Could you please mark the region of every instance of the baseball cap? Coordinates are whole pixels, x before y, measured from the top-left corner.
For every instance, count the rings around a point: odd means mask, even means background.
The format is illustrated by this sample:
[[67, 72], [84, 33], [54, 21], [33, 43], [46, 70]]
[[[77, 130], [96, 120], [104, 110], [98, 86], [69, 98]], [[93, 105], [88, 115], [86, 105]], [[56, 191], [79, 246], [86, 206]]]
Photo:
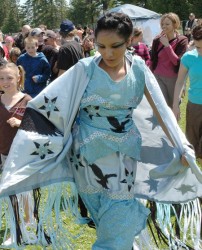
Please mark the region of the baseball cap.
[[74, 30], [75, 28], [74, 24], [69, 20], [67, 19], [63, 21], [62, 22], [60, 26], [60, 32], [70, 32]]
[[42, 32], [44, 35], [45, 32], [41, 30], [43, 29], [38, 28], [34, 28], [30, 33], [31, 36], [37, 36], [41, 34]]
[[44, 39], [51, 38], [56, 38], [57, 36], [55, 32], [51, 30], [46, 30], [44, 37]]

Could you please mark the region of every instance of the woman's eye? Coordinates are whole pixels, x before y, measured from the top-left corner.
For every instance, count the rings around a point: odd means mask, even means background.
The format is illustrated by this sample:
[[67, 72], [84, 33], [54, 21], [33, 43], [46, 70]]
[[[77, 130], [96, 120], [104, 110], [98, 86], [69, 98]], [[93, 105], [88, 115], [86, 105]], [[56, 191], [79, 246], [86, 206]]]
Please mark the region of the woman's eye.
[[95, 45], [99, 48], [104, 48], [104, 46], [102, 45], [97, 44]]

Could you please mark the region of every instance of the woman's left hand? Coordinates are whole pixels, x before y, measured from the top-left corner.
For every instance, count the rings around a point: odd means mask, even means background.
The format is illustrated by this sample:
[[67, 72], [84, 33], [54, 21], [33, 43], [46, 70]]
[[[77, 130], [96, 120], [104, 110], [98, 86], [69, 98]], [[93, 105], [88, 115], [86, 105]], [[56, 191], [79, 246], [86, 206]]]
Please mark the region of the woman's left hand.
[[185, 155], [182, 155], [180, 160], [182, 165], [186, 167], [190, 166], [189, 165], [189, 164], [186, 159]]
[[21, 123], [21, 120], [18, 119], [14, 117], [13, 117], [8, 120], [7, 121], [8, 125], [9, 123], [11, 127], [19, 127]]

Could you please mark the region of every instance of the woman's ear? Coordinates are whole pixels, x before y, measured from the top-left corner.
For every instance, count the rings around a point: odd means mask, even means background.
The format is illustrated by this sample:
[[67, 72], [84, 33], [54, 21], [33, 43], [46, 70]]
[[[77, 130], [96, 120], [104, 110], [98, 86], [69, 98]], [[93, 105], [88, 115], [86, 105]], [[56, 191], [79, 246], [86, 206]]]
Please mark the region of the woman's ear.
[[128, 39], [126, 43], [127, 43], [127, 47], [129, 47], [130, 46], [132, 42], [132, 37], [133, 39], [132, 34]]

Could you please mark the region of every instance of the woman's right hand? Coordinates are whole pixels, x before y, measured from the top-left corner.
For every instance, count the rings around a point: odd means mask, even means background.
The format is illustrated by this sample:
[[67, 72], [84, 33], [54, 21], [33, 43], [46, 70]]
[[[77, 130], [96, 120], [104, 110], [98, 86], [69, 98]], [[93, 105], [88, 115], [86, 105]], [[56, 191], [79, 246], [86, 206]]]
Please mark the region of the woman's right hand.
[[178, 121], [179, 121], [181, 117], [180, 116], [180, 109], [179, 105], [173, 106], [173, 109], [172, 110], [177, 120]]

